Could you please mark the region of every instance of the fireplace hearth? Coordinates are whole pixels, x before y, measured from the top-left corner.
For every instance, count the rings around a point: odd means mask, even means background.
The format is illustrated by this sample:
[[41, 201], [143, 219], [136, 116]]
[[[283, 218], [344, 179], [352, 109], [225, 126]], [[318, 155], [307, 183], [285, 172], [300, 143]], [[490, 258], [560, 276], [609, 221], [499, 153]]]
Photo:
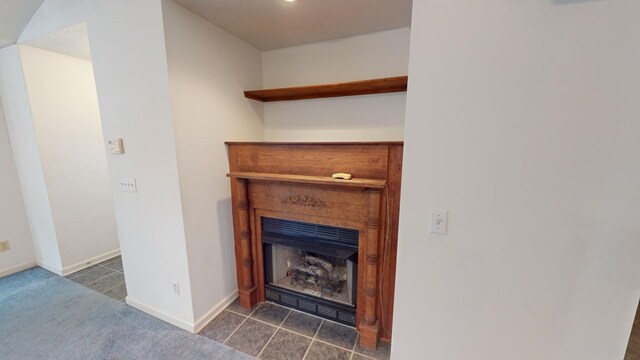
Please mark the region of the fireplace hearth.
[[262, 217], [262, 234], [266, 298], [271, 301], [318, 316], [353, 326], [356, 322], [358, 251], [358, 230], [348, 229], [287, 220]]

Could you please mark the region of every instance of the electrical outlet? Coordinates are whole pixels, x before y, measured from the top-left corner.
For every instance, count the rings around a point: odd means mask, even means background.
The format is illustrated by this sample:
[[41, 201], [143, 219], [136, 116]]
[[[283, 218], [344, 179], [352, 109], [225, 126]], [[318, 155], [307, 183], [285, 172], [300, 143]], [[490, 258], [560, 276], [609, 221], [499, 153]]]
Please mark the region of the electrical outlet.
[[2, 252], [9, 251], [10, 249], [9, 241], [7, 240], [5, 241], [1, 241], [0, 244], [0, 252]]
[[180, 290], [179, 283], [177, 282], [172, 282], [173, 287], [173, 291], [175, 295], [179, 296], [180, 294]]

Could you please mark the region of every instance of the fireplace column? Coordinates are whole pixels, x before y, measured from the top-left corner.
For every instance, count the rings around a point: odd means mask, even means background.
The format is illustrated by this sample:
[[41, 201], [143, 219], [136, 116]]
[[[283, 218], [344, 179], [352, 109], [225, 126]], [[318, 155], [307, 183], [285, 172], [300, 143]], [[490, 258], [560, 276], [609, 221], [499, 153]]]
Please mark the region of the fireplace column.
[[247, 179], [236, 179], [237, 199], [237, 203], [239, 219], [239, 236], [241, 251], [242, 282], [239, 287], [239, 295], [241, 307], [252, 308], [257, 302], [257, 293], [253, 278], [253, 263], [251, 247], [251, 237], [250, 222], [249, 205], [247, 191]]
[[367, 189], [368, 199], [368, 214], [366, 236], [366, 264], [364, 318], [360, 325], [361, 336], [360, 341], [361, 346], [370, 349], [375, 349], [378, 341], [379, 322], [376, 315], [376, 309], [378, 289], [378, 281], [377, 277], [378, 267], [378, 250], [380, 238], [380, 229], [381, 219], [380, 215], [381, 197], [381, 189]]

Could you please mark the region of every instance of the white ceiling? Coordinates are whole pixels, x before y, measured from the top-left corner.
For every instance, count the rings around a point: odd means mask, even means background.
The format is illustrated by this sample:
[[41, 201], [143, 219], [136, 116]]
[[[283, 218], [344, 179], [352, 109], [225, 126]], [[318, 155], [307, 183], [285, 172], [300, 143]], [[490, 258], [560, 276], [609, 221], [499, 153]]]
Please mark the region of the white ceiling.
[[297, 0], [293, 3], [282, 0], [174, 0], [174, 1], [230, 33], [246, 41], [261, 50], [268, 50], [352, 36], [368, 33], [410, 26], [412, 0]]
[[0, 47], [15, 43], [19, 36], [30, 20], [33, 15], [45, 0], [0, 0]]
[[73, 25], [32, 40], [23, 42], [21, 44], [32, 46], [59, 53], [84, 59], [91, 60], [90, 44], [86, 24], [85, 22]]

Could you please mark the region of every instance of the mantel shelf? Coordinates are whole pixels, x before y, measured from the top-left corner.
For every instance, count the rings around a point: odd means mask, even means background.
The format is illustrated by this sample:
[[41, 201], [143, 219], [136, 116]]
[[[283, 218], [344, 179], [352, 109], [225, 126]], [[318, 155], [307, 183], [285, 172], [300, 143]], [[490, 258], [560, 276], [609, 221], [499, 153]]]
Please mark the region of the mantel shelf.
[[271, 181], [304, 184], [312, 184], [347, 187], [384, 189], [386, 185], [386, 180], [353, 178], [350, 180], [346, 180], [334, 179], [330, 177], [311, 176], [263, 173], [249, 172], [232, 172], [226, 175], [231, 178], [237, 178], [262, 181]]
[[341, 83], [295, 87], [272, 89], [244, 91], [245, 98], [265, 102], [284, 101], [336, 97], [363, 95], [387, 93], [402, 92], [406, 92], [408, 80], [407, 76], [384, 78]]

